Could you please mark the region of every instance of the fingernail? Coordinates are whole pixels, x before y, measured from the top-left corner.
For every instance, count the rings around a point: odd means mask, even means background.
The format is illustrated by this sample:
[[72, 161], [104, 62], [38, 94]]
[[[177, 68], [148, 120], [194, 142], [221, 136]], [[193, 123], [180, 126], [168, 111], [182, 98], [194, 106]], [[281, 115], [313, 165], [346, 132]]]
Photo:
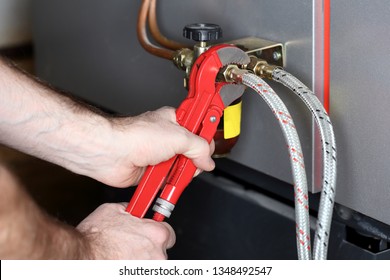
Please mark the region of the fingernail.
[[201, 170], [199, 169], [197, 169], [194, 175], [194, 177], [197, 177], [201, 172]]
[[209, 162], [210, 170], [213, 170], [215, 167], [215, 163], [210, 157]]

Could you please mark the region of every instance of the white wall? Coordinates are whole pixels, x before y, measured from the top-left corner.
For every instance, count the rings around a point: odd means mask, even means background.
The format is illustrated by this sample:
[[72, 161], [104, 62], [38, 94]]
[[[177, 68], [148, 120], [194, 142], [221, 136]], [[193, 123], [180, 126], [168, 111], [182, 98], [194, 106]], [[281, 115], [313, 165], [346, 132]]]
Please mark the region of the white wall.
[[12, 46], [25, 43], [31, 41], [31, 14], [32, 0], [0, 0], [0, 48]]

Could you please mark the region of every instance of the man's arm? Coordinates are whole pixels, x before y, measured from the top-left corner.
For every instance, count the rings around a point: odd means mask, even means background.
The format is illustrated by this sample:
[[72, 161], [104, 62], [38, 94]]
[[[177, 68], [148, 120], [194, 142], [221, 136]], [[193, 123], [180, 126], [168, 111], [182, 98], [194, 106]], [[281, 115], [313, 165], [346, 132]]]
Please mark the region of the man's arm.
[[172, 247], [175, 241], [175, 236], [171, 227], [165, 223], [158, 223], [151, 220], [134, 218], [125, 211], [125, 206], [120, 204], [105, 204], [99, 207], [78, 226], [78, 230], [61, 223], [42, 212], [21, 187], [15, 178], [0, 164], [0, 259], [166, 259], [166, 249]]
[[128, 186], [137, 183], [145, 167], [167, 160], [177, 154], [183, 154], [191, 159], [198, 168], [209, 171], [215, 167], [210, 155], [212, 150], [205, 140], [191, 133], [177, 124], [173, 109], [164, 108], [153, 112], [148, 112], [137, 117], [123, 118], [109, 118], [97, 113], [66, 96], [60, 94], [28, 77], [5, 63], [0, 58], [0, 142], [19, 150], [62, 166], [76, 173], [89, 176], [109, 185], [120, 187]]
[[59, 223], [42, 212], [31, 199], [22, 189], [16, 180], [4, 167], [0, 166], [0, 189], [1, 193], [0, 200], [0, 259], [57, 259], [61, 258], [66, 259], [79, 259], [84, 257], [88, 245], [81, 234], [70, 227]]

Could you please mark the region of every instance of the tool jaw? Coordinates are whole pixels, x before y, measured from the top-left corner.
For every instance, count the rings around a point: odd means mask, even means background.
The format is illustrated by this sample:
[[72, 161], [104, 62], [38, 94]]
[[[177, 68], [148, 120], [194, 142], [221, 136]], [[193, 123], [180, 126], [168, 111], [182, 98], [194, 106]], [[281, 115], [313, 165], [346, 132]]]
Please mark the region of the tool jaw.
[[[245, 89], [245, 87], [241, 85], [235, 85], [236, 81], [231, 80], [227, 80], [223, 72], [222, 76], [225, 82], [220, 83], [216, 81], [221, 74], [221, 71], [226, 71], [223, 69], [228, 69], [232, 67], [244, 66], [250, 63], [250, 58], [245, 52], [235, 46], [225, 44], [212, 47], [200, 56], [195, 62], [190, 75], [189, 88], [189, 96], [193, 96], [196, 94], [203, 94], [207, 93], [214, 94], [217, 92], [222, 100], [223, 105], [223, 109], [230, 105], [235, 100], [242, 96]], [[216, 91], [217, 85], [223, 84], [218, 89]]]
[[[248, 55], [242, 50], [234, 46], [230, 45], [224, 45], [226, 46], [216, 51], [221, 62], [223, 68], [228, 68], [229, 66], [233, 66], [237, 67], [237, 65], [241, 66], [250, 63], [250, 59]], [[225, 108], [231, 104], [232, 102], [241, 97], [245, 90], [245, 86], [238, 84], [234, 84], [229, 81], [225, 81], [231, 83], [224, 83], [222, 87], [220, 88], [219, 92], [220, 98], [221, 98]]]
[[224, 108], [228, 107], [229, 105], [242, 96], [246, 88], [244, 85], [238, 84], [226, 84], [221, 87], [221, 88], [219, 92], [220, 97], [224, 105]]
[[250, 62], [250, 58], [249, 57], [245, 52], [238, 48], [234, 46], [230, 45], [223, 45], [226, 46], [222, 48], [218, 50], [217, 49], [218, 56], [222, 64], [222, 66], [226, 66], [232, 64], [245, 65], [249, 63]]

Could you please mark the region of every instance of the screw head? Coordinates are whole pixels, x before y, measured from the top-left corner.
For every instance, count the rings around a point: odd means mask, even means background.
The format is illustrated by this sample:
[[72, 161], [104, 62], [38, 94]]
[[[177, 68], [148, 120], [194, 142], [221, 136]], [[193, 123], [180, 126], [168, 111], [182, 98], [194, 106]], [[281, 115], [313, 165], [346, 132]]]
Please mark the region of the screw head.
[[273, 53], [273, 57], [274, 61], [276, 61], [280, 60], [282, 55], [281, 54], [280, 52], [276, 51], [274, 52]]
[[263, 51], [261, 50], [259, 50], [255, 52], [256, 56], [259, 57], [261, 56]]
[[215, 116], [211, 116], [210, 119], [211, 124], [212, 123], [216, 122], [217, 118]]

